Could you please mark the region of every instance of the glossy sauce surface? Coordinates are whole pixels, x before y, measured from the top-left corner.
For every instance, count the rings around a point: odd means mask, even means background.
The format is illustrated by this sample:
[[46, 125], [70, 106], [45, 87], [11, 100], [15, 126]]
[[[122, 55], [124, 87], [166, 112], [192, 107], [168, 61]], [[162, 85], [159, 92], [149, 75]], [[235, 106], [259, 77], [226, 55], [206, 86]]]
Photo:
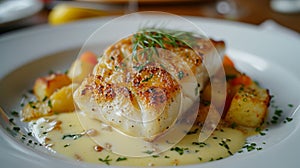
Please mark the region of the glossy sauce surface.
[[[47, 146], [51, 150], [55, 152], [77, 160], [88, 162], [113, 165], [136, 166], [152, 166], [175, 165], [198, 164], [198, 163], [222, 159], [231, 155], [240, 150], [243, 146], [245, 144], [246, 136], [242, 131], [230, 128], [219, 128], [204, 142], [198, 142], [198, 139], [200, 128], [194, 127], [191, 130], [181, 141], [162, 153], [155, 155], [150, 151], [143, 151], [147, 157], [131, 157], [119, 155], [109, 151], [116, 146], [122, 146], [124, 140], [120, 139], [117, 139], [118, 144], [112, 144], [108, 142], [103, 146], [98, 145], [92, 138], [101, 138], [101, 135], [112, 135], [104, 138], [108, 139], [116, 140], [114, 133], [108, 134], [104, 132], [113, 132], [110, 127], [101, 126], [100, 122], [96, 120], [88, 119], [90, 123], [99, 126], [99, 130], [85, 130], [79, 121], [76, 112], [72, 112], [68, 113], [64, 113], [48, 117], [41, 118], [30, 123], [31, 130], [41, 143]], [[124, 149], [131, 150], [134, 146], [124, 146]]]

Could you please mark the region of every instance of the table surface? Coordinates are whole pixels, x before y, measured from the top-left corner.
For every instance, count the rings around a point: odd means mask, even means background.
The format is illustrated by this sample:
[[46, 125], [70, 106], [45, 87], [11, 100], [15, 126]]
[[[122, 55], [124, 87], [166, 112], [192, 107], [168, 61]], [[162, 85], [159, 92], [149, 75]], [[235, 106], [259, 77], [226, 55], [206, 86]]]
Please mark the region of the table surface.
[[[224, 19], [231, 20], [253, 24], [258, 25], [262, 23], [267, 20], [272, 20], [299, 33], [300, 33], [300, 13], [289, 14], [276, 12], [270, 8], [270, 0], [234, 0], [234, 4], [236, 7], [236, 15], [222, 15], [216, 11], [216, 6], [217, 2], [222, 2], [219, 0], [195, 0], [189, 2], [163, 3], [140, 3], [135, 9], [135, 11], [161, 11], [175, 14], [179, 15], [194, 16], [199, 16], [203, 17]], [[33, 16], [22, 20], [9, 26], [0, 28], [0, 34], [11, 32], [24, 28], [42, 24], [48, 24], [48, 15], [51, 10], [47, 5], [44, 9]], [[124, 11], [119, 11], [120, 14], [124, 13]], [[119, 4], [108, 4], [111, 5], [121, 5]], [[233, 0], [225, 0], [232, 2]]]

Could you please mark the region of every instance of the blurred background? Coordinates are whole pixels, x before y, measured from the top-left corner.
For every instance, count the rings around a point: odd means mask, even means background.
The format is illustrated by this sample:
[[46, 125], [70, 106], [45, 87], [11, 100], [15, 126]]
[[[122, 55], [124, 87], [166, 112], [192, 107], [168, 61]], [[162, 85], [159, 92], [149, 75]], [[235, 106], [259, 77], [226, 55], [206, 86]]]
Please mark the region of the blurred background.
[[229, 20], [248, 23], [258, 25], [268, 22], [277, 23], [282, 26], [286, 27], [300, 33], [300, 0], [0, 0], [0, 33], [2, 34], [19, 30], [25, 28], [43, 24], [48, 24], [56, 26], [94, 17], [116, 16], [141, 11], [160, 11], [187, 16], [196, 16]]

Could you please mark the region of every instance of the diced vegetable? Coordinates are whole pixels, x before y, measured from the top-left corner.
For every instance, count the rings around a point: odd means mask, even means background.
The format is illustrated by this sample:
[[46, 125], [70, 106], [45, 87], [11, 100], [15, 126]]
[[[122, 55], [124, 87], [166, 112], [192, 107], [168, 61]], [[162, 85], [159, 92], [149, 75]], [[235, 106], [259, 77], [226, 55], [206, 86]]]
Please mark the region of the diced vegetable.
[[223, 65], [225, 66], [229, 66], [234, 67], [234, 64], [232, 60], [226, 55], [225, 55], [223, 59]]
[[48, 98], [49, 98], [52, 93], [61, 88], [64, 86], [69, 85], [71, 82], [70, 78], [67, 75], [63, 74], [51, 74], [51, 75], [44, 77], [37, 78], [34, 85], [33, 90], [38, 100], [42, 101], [45, 97]]
[[252, 84], [253, 81], [252, 80], [249, 76], [242, 74], [244, 75], [241, 75], [235, 78], [230, 81], [230, 84], [234, 86], [238, 85], [242, 85], [246, 86]]
[[225, 117], [225, 121], [229, 122], [231, 124], [235, 124], [248, 127], [258, 127], [262, 124], [267, 113], [268, 108], [270, 100], [270, 96], [269, 95], [268, 90], [261, 88], [254, 84], [253, 84], [249, 86], [240, 86], [239, 89], [234, 95], [229, 108], [227, 112]]
[[97, 63], [97, 59], [96, 55], [90, 52], [84, 52], [79, 59], [75, 60], [68, 72], [68, 75], [71, 79], [73, 83], [81, 83], [85, 77], [86, 77], [91, 73], [92, 73], [94, 67]]
[[52, 111], [56, 113], [67, 112], [71, 112], [75, 110], [75, 108], [73, 98], [73, 90], [74, 90], [79, 86], [76, 84], [73, 84], [63, 87], [55, 92], [51, 95], [49, 100], [51, 101], [52, 109]]
[[75, 107], [73, 99], [73, 90], [74, 90], [79, 86], [76, 84], [71, 84], [69, 85], [61, 88], [54, 92], [50, 97], [51, 98], [46, 98], [42, 100], [38, 100], [34, 102], [30, 102], [24, 106], [23, 110], [22, 111], [22, 120], [27, 121], [29, 121], [40, 117], [52, 115], [57, 113], [70, 112], [74, 111]]
[[96, 65], [98, 62], [97, 57], [93, 52], [88, 51], [84, 52], [80, 57], [80, 60], [84, 62], [89, 63], [93, 65]]
[[46, 100], [44, 101], [30, 102], [24, 106], [23, 110], [22, 108], [21, 119], [24, 121], [29, 121], [40, 117], [52, 115], [53, 113], [52, 109], [51, 111], [51, 105], [47, 103], [49, 102], [50, 104], [49, 100]]

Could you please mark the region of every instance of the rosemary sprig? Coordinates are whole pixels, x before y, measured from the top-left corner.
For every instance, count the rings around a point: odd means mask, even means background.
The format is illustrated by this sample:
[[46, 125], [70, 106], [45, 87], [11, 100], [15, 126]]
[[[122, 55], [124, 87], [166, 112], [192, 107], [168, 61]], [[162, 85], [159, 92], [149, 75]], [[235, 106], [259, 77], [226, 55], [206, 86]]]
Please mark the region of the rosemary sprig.
[[[178, 46], [185, 47], [191, 47], [194, 45], [196, 34], [192, 32], [181, 31], [175, 30], [164, 29], [152, 28], [143, 28], [138, 31], [135, 35], [133, 40], [134, 44], [142, 48], [142, 49], [146, 47], [151, 48], [149, 47], [154, 47], [167, 48], [164, 46], [168, 45], [170, 45], [173, 47], [180, 47]], [[138, 47], [133, 47], [136, 48]]]
[[137, 54], [139, 49], [141, 49], [142, 50], [141, 55], [143, 59], [147, 58], [147, 61], [151, 61], [152, 57], [154, 53], [158, 56], [159, 56], [158, 52], [156, 48], [160, 48], [165, 49], [169, 46], [174, 47], [187, 47], [191, 48], [193, 47], [195, 43], [195, 39], [196, 35], [195, 34], [191, 32], [172, 30], [167, 29], [149, 28], [142, 28], [144, 29], [140, 29], [135, 35], [134, 33], [132, 41], [133, 43], [133, 58], [138, 62]]

